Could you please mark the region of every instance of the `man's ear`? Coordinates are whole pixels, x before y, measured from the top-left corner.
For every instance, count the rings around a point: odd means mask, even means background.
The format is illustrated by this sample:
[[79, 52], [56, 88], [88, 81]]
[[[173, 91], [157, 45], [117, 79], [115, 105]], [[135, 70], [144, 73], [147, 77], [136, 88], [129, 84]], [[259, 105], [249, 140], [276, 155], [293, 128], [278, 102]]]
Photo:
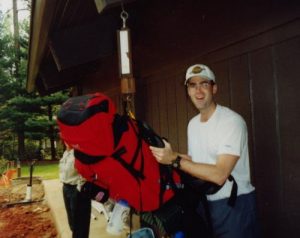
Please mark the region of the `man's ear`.
[[217, 92], [217, 84], [214, 84], [213, 87], [213, 94], [214, 96]]

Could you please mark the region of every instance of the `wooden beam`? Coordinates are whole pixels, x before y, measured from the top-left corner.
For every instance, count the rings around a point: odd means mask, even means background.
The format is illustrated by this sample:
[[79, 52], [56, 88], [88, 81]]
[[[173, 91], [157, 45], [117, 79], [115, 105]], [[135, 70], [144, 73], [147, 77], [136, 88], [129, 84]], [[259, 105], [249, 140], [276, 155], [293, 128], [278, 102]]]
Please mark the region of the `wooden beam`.
[[108, 8], [114, 7], [116, 6], [120, 6], [121, 8], [121, 4], [125, 5], [125, 4], [133, 1], [135, 0], [94, 0], [97, 10], [99, 14], [101, 13]]
[[111, 55], [116, 51], [116, 31], [119, 27], [118, 23], [119, 19], [117, 16], [109, 15], [100, 17], [98, 21], [92, 24], [79, 26], [54, 33], [53, 37], [51, 38], [49, 46], [57, 67], [59, 71], [72, 67], [90, 62], [106, 56]]
[[32, 8], [31, 21], [30, 39], [29, 52], [29, 58], [27, 70], [28, 71], [27, 82], [26, 88], [28, 92], [33, 92], [35, 85], [35, 80], [38, 74], [39, 66], [42, 60], [42, 58], [47, 48], [48, 38], [50, 27], [53, 17], [57, 0], [48, 1], [40, 0], [32, 1], [33, 10]]
[[123, 1], [121, 0], [94, 0], [97, 8], [98, 13], [101, 13], [108, 5], [119, 4]]
[[72, 85], [76, 83], [77, 81], [81, 79], [81, 76], [85, 74], [82, 69], [83, 68], [72, 68], [69, 70], [58, 71], [53, 59], [52, 60], [48, 58], [47, 61], [42, 64], [40, 68], [39, 75], [41, 81], [44, 89], [47, 91], [51, 90], [54, 88], [62, 88], [66, 86], [67, 85]]

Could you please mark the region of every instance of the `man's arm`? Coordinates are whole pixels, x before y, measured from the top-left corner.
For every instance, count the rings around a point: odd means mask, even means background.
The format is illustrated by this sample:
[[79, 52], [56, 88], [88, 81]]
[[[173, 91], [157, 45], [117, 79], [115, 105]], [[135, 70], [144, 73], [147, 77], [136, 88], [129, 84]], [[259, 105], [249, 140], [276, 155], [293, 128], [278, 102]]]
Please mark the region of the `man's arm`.
[[178, 156], [182, 157], [180, 164], [180, 169], [185, 172], [195, 177], [203, 180], [212, 182], [219, 185], [223, 185], [228, 177], [231, 173], [233, 169], [239, 158], [239, 156], [232, 155], [226, 154], [219, 155], [217, 158], [217, 162], [215, 165], [202, 163], [197, 163], [192, 161], [190, 156], [173, 151], [170, 144], [164, 140], [165, 146], [164, 148], [159, 148], [150, 146], [150, 149], [158, 162], [162, 164], [171, 164], [173, 160], [175, 160]]

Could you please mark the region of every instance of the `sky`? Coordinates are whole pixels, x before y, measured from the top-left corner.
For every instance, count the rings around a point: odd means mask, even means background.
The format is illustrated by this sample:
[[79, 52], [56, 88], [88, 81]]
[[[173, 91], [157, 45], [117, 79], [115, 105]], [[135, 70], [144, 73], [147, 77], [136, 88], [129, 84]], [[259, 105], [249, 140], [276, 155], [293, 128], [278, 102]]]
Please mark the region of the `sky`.
[[[12, 4], [13, 0], [0, 0], [0, 10], [5, 14], [12, 14]], [[19, 19], [21, 20], [29, 16], [29, 11], [27, 10], [20, 10], [18, 16], [19, 14]], [[24, 9], [25, 7], [25, 2], [22, 0], [17, 0], [17, 3], [18, 9]]]

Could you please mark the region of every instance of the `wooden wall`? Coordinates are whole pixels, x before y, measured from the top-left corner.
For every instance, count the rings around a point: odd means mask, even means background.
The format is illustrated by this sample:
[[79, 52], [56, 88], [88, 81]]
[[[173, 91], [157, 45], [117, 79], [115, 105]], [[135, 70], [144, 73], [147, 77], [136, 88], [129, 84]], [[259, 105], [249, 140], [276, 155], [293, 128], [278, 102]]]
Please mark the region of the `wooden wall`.
[[[186, 67], [195, 63], [208, 64], [216, 74], [218, 87], [217, 102], [230, 107], [244, 117], [248, 125], [252, 175], [252, 179], [257, 191], [259, 213], [264, 237], [298, 237], [300, 233], [299, 221], [300, 217], [300, 158], [297, 150], [300, 145], [300, 111], [299, 107], [300, 69], [300, 24], [298, 8], [279, 6], [276, 11], [269, 13], [268, 7], [252, 5], [235, 15], [230, 14], [230, 3], [224, 11], [223, 4], [219, 10], [209, 10], [211, 5], [200, 6], [199, 1], [188, 1], [194, 4], [189, 6], [181, 1], [175, 1], [170, 15], [170, 7], [159, 1], [155, 1], [144, 8], [143, 16], [132, 41], [136, 43], [133, 58], [137, 85], [136, 102], [136, 110], [138, 118], [146, 120], [159, 134], [168, 138], [175, 150], [186, 153], [186, 128], [189, 119], [197, 113], [189, 101], [183, 84]], [[118, 76], [112, 60], [102, 66], [106, 73], [91, 77], [83, 84], [84, 92], [105, 91], [120, 105]], [[198, 28], [197, 24], [200, 16], [198, 9], [208, 9], [205, 16], [219, 16], [221, 11], [226, 13], [216, 19], [209, 18], [203, 23], [203, 28]], [[109, 82], [102, 83], [96, 80], [102, 77], [109, 77]], [[254, 12], [259, 14], [253, 16]]]
[[[297, 224], [300, 218], [300, 203], [298, 199], [300, 195], [300, 158], [296, 148], [300, 146], [300, 130], [299, 123], [300, 117], [299, 100], [297, 93], [300, 87], [300, 80], [298, 80], [300, 68], [299, 58], [300, 54], [300, 39], [298, 30], [298, 37], [293, 34], [289, 38], [272, 42], [266, 45], [261, 45], [259, 38], [263, 36], [257, 36], [249, 40], [246, 45], [251, 44], [257, 40], [257, 45], [248, 51], [244, 51], [244, 46], [240, 44], [194, 59], [195, 63], [209, 62], [209, 64], [216, 74], [218, 87], [217, 102], [230, 107], [242, 115], [247, 122], [249, 133], [249, 142], [251, 150], [251, 162], [253, 182], [257, 190], [258, 206], [265, 237], [281, 237], [289, 233], [289, 237], [297, 237], [300, 233], [300, 228]], [[182, 152], [186, 152], [186, 128], [188, 121], [195, 113], [188, 101], [183, 84], [184, 70], [173, 71], [172, 75], [159, 73], [143, 80], [147, 82], [144, 86], [148, 97], [143, 103], [143, 107], [148, 109], [145, 112], [145, 119], [162, 135], [169, 138], [174, 148]], [[282, 26], [278, 31], [286, 31], [293, 23], [300, 29], [300, 22], [298, 21]], [[277, 32], [266, 32], [264, 37], [276, 37]]]

